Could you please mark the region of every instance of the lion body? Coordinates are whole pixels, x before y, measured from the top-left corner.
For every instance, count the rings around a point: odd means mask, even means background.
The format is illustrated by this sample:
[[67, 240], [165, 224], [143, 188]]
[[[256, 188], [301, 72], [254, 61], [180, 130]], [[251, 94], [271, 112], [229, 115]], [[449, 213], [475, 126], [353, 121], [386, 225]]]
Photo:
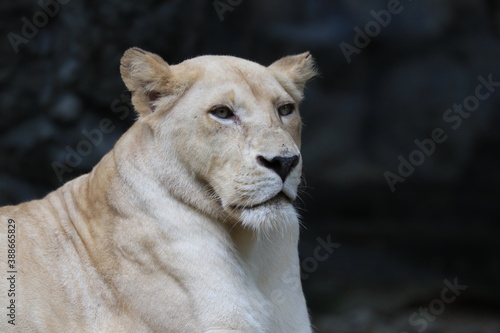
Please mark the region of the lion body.
[[[255, 155], [300, 154], [300, 118], [282, 118], [267, 114], [274, 109], [269, 101], [284, 99], [298, 103], [301, 94], [300, 79], [285, 71], [287, 64], [279, 63], [274, 70], [232, 57], [200, 57], [175, 66], [169, 66], [156, 56], [134, 48], [122, 59], [122, 77], [133, 94], [133, 103], [141, 116], [91, 172], [69, 182], [40, 200], [0, 208], [2, 265], [14, 276], [15, 295], [10, 297], [5, 293], [13, 283], [2, 277], [0, 285], [2, 305], [15, 301], [15, 326], [4, 319], [0, 326], [18, 332], [312, 332], [300, 281], [298, 250], [299, 222], [292, 204], [300, 177], [300, 164], [281, 180], [273, 171], [254, 163]], [[231, 99], [235, 110], [259, 110], [254, 113], [240, 111], [232, 122], [199, 112], [202, 103], [213, 105], [218, 99]], [[15, 240], [15, 262], [10, 270], [6, 264], [9, 242], [3, 242], [13, 233]], [[222, 63], [228, 63], [237, 70], [230, 75], [218, 73]], [[217, 84], [222, 96], [214, 96], [209, 87]], [[148, 100], [151, 90], [161, 97]], [[259, 81], [264, 89], [256, 88], [255, 80]], [[285, 76], [291, 77], [286, 88]], [[239, 81], [231, 82], [232, 75]]]

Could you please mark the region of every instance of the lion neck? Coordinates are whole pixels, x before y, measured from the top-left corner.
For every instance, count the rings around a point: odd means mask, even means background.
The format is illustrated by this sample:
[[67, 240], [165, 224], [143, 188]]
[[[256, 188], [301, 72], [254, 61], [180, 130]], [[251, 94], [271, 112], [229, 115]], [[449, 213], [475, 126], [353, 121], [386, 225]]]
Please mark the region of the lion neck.
[[[205, 229], [217, 237], [239, 254], [243, 261], [262, 262], [261, 268], [254, 267], [256, 274], [271, 263], [261, 259], [265, 257], [265, 253], [255, 252], [259, 247], [273, 252], [282, 251], [289, 256], [298, 240], [298, 221], [285, 231], [277, 230], [273, 233], [263, 235], [243, 226], [237, 221], [228, 220], [225, 214], [216, 214], [222, 210], [211, 199], [202, 182], [193, 182], [193, 177], [172, 157], [168, 162], [163, 160], [156, 147], [152, 143], [152, 132], [146, 124], [137, 122], [122, 137], [115, 146], [84, 179], [84, 183], [79, 185], [80, 198], [87, 203], [87, 212], [101, 212], [102, 222], [97, 218], [88, 222], [94, 224], [88, 228], [96, 231], [92, 238], [96, 242], [108, 243], [117, 228], [127, 228], [127, 221], [149, 221], [151, 226], [161, 227], [163, 223], [180, 223], [178, 215], [179, 211], [172, 213], [167, 210], [173, 207], [184, 212], [189, 212], [190, 220], [182, 222]], [[174, 220], [164, 221], [170, 215], [174, 215]], [[169, 154], [169, 158], [175, 154]]]
[[117, 143], [112, 151], [114, 168], [116, 169], [115, 179], [113, 183], [113, 191], [121, 194], [115, 198], [119, 209], [127, 210], [142, 211], [147, 214], [157, 207], [164, 209], [170, 202], [174, 201], [215, 219], [219, 218], [218, 214], [214, 214], [217, 210], [216, 204], [210, 197], [205, 184], [200, 180], [194, 178], [192, 174], [176, 159], [176, 153], [173, 148], [167, 147], [156, 141], [151, 128], [146, 123], [139, 120], [127, 131]]

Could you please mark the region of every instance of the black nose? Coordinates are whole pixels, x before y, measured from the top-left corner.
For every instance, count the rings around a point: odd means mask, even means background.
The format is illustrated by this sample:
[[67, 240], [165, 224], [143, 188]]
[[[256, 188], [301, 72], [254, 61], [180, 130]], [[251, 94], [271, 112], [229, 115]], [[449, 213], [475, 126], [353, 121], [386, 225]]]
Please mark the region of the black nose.
[[298, 164], [300, 156], [296, 155], [289, 157], [276, 156], [271, 159], [266, 158], [258, 154], [257, 159], [258, 163], [267, 168], [272, 170], [278, 174], [284, 182], [294, 167]]

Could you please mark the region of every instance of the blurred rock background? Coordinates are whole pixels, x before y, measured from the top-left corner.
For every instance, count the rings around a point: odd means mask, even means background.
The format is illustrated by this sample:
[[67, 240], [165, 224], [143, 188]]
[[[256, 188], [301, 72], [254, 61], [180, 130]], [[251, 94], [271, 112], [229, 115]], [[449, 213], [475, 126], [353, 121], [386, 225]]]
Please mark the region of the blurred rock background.
[[[443, 118], [448, 109], [474, 95], [479, 76], [500, 83], [500, 2], [493, 0], [401, 0], [275, 1], [253, 0], [185, 1], [75, 0], [15, 0], [0, 3], [0, 87], [0, 206], [41, 197], [62, 184], [51, 166], [55, 162], [63, 163], [69, 149], [75, 149], [85, 137], [81, 132], [98, 128], [101, 120], [108, 117], [115, 128], [70, 172], [64, 173], [63, 182], [89, 171], [136, 118], [128, 106], [129, 96], [119, 76], [119, 59], [126, 49], [135, 45], [159, 54], [172, 64], [202, 54], [229, 54], [268, 64], [282, 56], [311, 50], [323, 75], [310, 83], [301, 109], [305, 124], [303, 142], [304, 170], [307, 181], [302, 198], [303, 229], [301, 247], [304, 286], [317, 332], [450, 332], [455, 333], [500, 332], [500, 244], [499, 240], [500, 165], [500, 91], [494, 91], [454, 130]], [[397, 175], [400, 155], [406, 160], [417, 147], [414, 141], [428, 139], [435, 128], [442, 128], [447, 137], [404, 182], [397, 182], [392, 192], [384, 175], [388, 171]], [[469, 287], [442, 310], [439, 306], [445, 278]], [[317, 247], [326, 242], [337, 243], [326, 259], [315, 257]], [[354, 47], [356, 42], [365, 44], [347, 58], [341, 48], [344, 42]], [[380, 25], [374, 17], [393, 8], [389, 24]], [[430, 306], [430, 316], [412, 314]], [[34, 29], [25, 28], [26, 22], [35, 23]], [[355, 36], [362, 30], [366, 37]]]

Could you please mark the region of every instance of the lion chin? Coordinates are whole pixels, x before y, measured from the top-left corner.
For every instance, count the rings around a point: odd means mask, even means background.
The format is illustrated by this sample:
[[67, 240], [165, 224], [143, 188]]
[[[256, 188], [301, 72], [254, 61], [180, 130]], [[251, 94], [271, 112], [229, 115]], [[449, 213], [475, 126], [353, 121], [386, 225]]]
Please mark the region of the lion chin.
[[296, 223], [298, 216], [292, 202], [293, 200], [282, 192], [281, 192], [271, 198], [260, 203], [244, 206], [246, 205], [232, 205], [227, 208], [228, 213], [239, 220], [242, 225], [253, 230], [258, 234], [266, 235], [274, 230], [286, 229]]
[[289, 199], [281, 196], [278, 196], [259, 205], [241, 210], [240, 219], [243, 226], [253, 229], [256, 233], [265, 235], [277, 230], [285, 230], [290, 227], [295, 225], [298, 219], [298, 216], [296, 211]]

